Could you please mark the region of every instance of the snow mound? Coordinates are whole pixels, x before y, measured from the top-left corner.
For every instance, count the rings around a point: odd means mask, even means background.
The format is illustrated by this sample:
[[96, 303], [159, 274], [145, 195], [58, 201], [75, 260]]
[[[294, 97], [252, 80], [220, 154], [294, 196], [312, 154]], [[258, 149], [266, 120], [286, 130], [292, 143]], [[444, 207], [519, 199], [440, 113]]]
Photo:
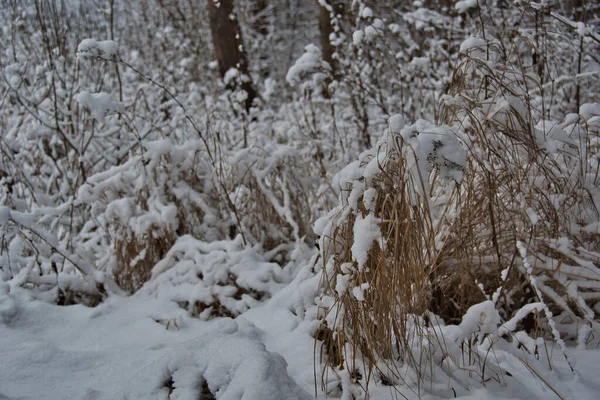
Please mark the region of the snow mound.
[[152, 278], [140, 291], [140, 295], [152, 295], [160, 299], [177, 303], [195, 317], [206, 320], [216, 316], [234, 317], [261, 303], [283, 287], [285, 282], [289, 281], [288, 276], [278, 264], [269, 262], [253, 247], [244, 248], [241, 235], [234, 241], [220, 241], [209, 243], [203, 242], [186, 235], [179, 238], [163, 259], [152, 269]]
[[197, 398], [208, 391], [220, 400], [231, 399], [298, 400], [312, 398], [309, 394], [298, 386], [287, 374], [287, 362], [279, 355], [267, 351], [264, 344], [259, 340], [258, 331], [253, 325], [243, 321], [236, 322], [227, 319], [196, 339], [185, 343], [164, 359], [148, 368], [144, 373], [148, 379], [152, 379], [153, 385], [144, 382], [131, 389], [126, 398], [139, 399], [163, 399], [166, 393], [170, 399], [190, 399]]
[[[303, 381], [303, 390], [288, 373], [288, 364], [282, 356], [269, 348], [263, 337], [265, 332], [246, 319], [232, 320], [227, 318], [205, 322], [188, 318], [166, 329], [162, 318], [175, 317], [182, 312], [177, 306], [144, 296], [114, 298], [93, 309], [80, 306], [60, 307], [40, 301], [20, 287], [11, 295], [19, 311], [11, 321], [1, 328], [0, 347], [3, 361], [0, 365], [0, 398], [47, 399], [67, 398], [86, 399], [190, 399], [207, 398], [230, 399], [309, 399], [310, 385]], [[304, 338], [303, 348], [310, 348], [311, 337], [302, 333], [298, 338]], [[6, 287], [0, 285], [0, 302], [5, 300]], [[305, 359], [301, 369], [310, 370]], [[303, 351], [307, 355], [312, 359], [312, 351]], [[288, 337], [294, 333], [286, 329]]]

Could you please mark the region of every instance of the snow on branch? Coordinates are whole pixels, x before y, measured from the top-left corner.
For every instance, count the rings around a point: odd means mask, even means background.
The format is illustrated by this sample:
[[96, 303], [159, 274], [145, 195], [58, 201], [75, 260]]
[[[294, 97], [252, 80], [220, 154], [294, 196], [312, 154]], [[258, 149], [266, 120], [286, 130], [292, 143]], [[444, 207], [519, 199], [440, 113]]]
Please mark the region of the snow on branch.
[[461, 14], [465, 13], [470, 9], [474, 8], [478, 6], [478, 4], [477, 0], [463, 0], [456, 2], [455, 7], [455, 8], [459, 14]]
[[91, 93], [87, 91], [81, 91], [76, 97], [77, 102], [84, 107], [88, 108], [94, 118], [103, 123], [105, 123], [105, 116], [111, 113], [120, 113], [124, 112], [124, 107], [122, 103], [115, 101], [107, 92]]
[[116, 43], [112, 40], [98, 41], [94, 39], [85, 39], [80, 42], [77, 51], [77, 56], [84, 58], [100, 58], [111, 61], [116, 61], [118, 57], [118, 52]]
[[322, 59], [321, 50], [312, 44], [305, 47], [305, 52], [295, 63], [289, 70], [286, 76], [286, 80], [292, 85], [296, 85], [302, 81], [303, 77], [317, 72], [330, 70], [330, 66]]
[[593, 31], [593, 28], [587, 25], [582, 22], [576, 22], [569, 19], [555, 12], [551, 12], [550, 14], [553, 18], [577, 31], [575, 32], [582, 37], [587, 36], [596, 42], [600, 44], [600, 35], [599, 35]]

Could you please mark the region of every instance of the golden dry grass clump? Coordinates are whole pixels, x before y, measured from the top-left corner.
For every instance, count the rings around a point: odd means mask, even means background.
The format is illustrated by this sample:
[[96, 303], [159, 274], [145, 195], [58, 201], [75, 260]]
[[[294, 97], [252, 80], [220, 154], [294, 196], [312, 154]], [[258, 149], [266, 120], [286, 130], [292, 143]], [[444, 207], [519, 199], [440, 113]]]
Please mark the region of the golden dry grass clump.
[[[346, 199], [340, 207], [328, 216], [333, 222], [328, 228], [321, 242], [324, 259], [328, 261], [324, 269], [323, 282], [326, 296], [321, 304], [327, 312], [316, 338], [324, 341], [324, 351], [330, 366], [351, 371], [366, 370], [368, 374], [380, 372], [378, 378], [390, 383], [394, 380], [378, 369], [378, 363], [382, 360], [392, 360], [398, 357], [411, 357], [407, 334], [413, 316], [424, 316], [433, 305], [432, 287], [436, 279], [437, 259], [435, 222], [429, 209], [430, 203], [423, 196], [424, 184], [410, 174], [406, 157], [396, 152], [389, 152], [381, 162], [379, 171], [366, 186], [364, 176], [353, 184], [364, 192], [359, 197], [351, 187], [346, 198], [357, 198], [356, 209]], [[364, 221], [369, 218], [377, 222], [380, 230], [380, 240], [374, 240], [368, 251], [368, 257], [362, 262], [357, 261], [353, 247], [357, 241], [371, 240], [357, 236], [357, 220]], [[374, 157], [362, 161], [364, 166], [380, 162]], [[359, 361], [356, 354], [362, 354], [365, 358]]]
[[[347, 369], [352, 376], [367, 375], [366, 384], [374, 373], [384, 383], [395, 380], [380, 367], [408, 363], [422, 378], [424, 361], [415, 358], [414, 346], [439, 323], [459, 324], [471, 306], [490, 300], [505, 323], [527, 304], [540, 303], [537, 311], [524, 313], [515, 329], [534, 337], [552, 338], [564, 347], [563, 339], [577, 339], [582, 346], [600, 326], [598, 319], [600, 293], [599, 212], [596, 205], [600, 199], [597, 151], [600, 105], [587, 105], [560, 121], [549, 121], [529, 94], [533, 81], [523, 72], [505, 64], [488, 62], [484, 44], [465, 51], [457, 66], [449, 92], [443, 97], [446, 132], [455, 136], [468, 156], [461, 165], [439, 158], [435, 145], [424, 153], [415, 140], [440, 131], [431, 124], [418, 123], [394, 132], [392, 125], [376, 151], [369, 152], [349, 176], [339, 204], [321, 224], [321, 248], [324, 264], [320, 305], [323, 310], [322, 325], [315, 337], [324, 341], [323, 347], [329, 366], [338, 371]], [[379, 232], [373, 236], [361, 234], [357, 226], [370, 217]], [[366, 240], [369, 253], [362, 262], [354, 249]], [[460, 179], [450, 179], [444, 168], [461, 170]], [[443, 349], [444, 337], [436, 339]]]

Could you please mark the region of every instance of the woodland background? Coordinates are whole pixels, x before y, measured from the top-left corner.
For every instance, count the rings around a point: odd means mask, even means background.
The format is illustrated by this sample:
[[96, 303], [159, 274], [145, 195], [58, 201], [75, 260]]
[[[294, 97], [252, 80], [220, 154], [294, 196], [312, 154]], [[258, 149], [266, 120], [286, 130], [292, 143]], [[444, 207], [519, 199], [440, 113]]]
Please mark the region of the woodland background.
[[[295, 368], [293, 358], [265, 339], [257, 347], [282, 354], [293, 374], [249, 398], [278, 398], [302, 398], [314, 388], [314, 396], [361, 398], [377, 392], [395, 396], [466, 396], [496, 387], [521, 389], [510, 379], [520, 367], [547, 392], [567, 399], [571, 390], [552, 382], [554, 347], [570, 373], [576, 374], [569, 348], [595, 346], [600, 325], [600, 190], [600, 34], [598, 30], [600, 3], [581, 1], [227, 0], [1, 0], [0, 73], [0, 321], [10, 331], [31, 331], [33, 325], [20, 325], [32, 304], [42, 303], [54, 310], [103, 310], [139, 304], [133, 314], [159, 313], [151, 319], [164, 330], [186, 331], [186, 323], [214, 329], [233, 319], [241, 336], [243, 316], [261, 329], [274, 329], [282, 320], [259, 321], [252, 309], [288, 310], [303, 330], [302, 346], [315, 357]], [[132, 398], [240, 398], [253, 379], [242, 380], [240, 393], [210, 373], [210, 363], [185, 367], [198, 373], [194, 379], [178, 375], [179, 366]], [[299, 334], [292, 327], [276, 340]]]

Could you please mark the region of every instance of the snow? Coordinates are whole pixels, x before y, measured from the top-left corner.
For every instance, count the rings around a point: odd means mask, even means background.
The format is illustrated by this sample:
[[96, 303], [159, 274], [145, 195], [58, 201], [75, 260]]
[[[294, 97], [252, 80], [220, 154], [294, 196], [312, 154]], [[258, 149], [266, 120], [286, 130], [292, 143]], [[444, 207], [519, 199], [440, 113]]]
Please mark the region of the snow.
[[577, 28], [576, 30], [578, 35], [582, 37], [586, 36], [587, 33], [588, 35], [588, 31], [584, 22], [577, 22]]
[[364, 200], [364, 205], [366, 210], [371, 212], [375, 211], [375, 203], [377, 196], [377, 192], [375, 188], [370, 188], [365, 191], [363, 195]]
[[475, 333], [487, 334], [495, 332], [501, 320], [500, 316], [493, 302], [488, 300], [482, 303], [477, 304], [469, 308], [464, 316], [463, 315], [462, 321], [458, 327], [458, 332], [457, 336], [463, 338], [467, 338], [470, 334]]
[[2, 225], [6, 225], [8, 222], [11, 216], [11, 213], [9, 208], [5, 206], [0, 205], [0, 226]]
[[[3, 356], [0, 366], [0, 394], [7, 399], [67, 398], [88, 399], [190, 399], [199, 397], [204, 386], [220, 399], [314, 399], [313, 350], [315, 344], [313, 337], [317, 324], [314, 300], [320, 275], [309, 272], [311, 262], [305, 260], [294, 279], [260, 306], [248, 310], [236, 318], [220, 318], [204, 321], [193, 318], [175, 302], [142, 291], [128, 298], [113, 297], [94, 309], [81, 306], [58, 307], [29, 291], [5, 282], [0, 283], [0, 347]], [[504, 376], [509, 385], [488, 384], [487, 388], [476, 386], [471, 389], [456, 389], [460, 398], [472, 400], [545, 399], [551, 393], [543, 383], [532, 378], [524, 364], [507, 349], [499, 347], [493, 350], [494, 358], [511, 376]], [[552, 356], [554, 372], [545, 372], [532, 357], [526, 361], [565, 398], [594, 399], [600, 387], [596, 379], [600, 349], [569, 349], [569, 357], [577, 359], [578, 379], [572, 374], [558, 352]], [[443, 327], [444, 341], [460, 340], [474, 334], [481, 335], [513, 331], [517, 321], [533, 309], [540, 310], [542, 305], [530, 304], [510, 321], [500, 326], [499, 314], [490, 300], [469, 308], [460, 325]], [[373, 384], [371, 398], [391, 399], [389, 388]], [[361, 302], [370, 285], [363, 284], [352, 289], [352, 295]], [[527, 335], [516, 332], [515, 337], [529, 349], [536, 344]], [[482, 341], [474, 351], [486, 353], [486, 341]], [[433, 392], [446, 393], [446, 385], [432, 387]], [[237, 243], [221, 243], [221, 248], [236, 248]], [[153, 284], [166, 289], [167, 280]], [[205, 248], [210, 256], [218, 246]], [[437, 395], [423, 395], [424, 399], [435, 399]], [[405, 390], [411, 400], [417, 397]], [[319, 393], [318, 398], [325, 399], [325, 393]], [[460, 371], [453, 376], [459, 380]]]
[[539, 222], [539, 215], [530, 207], [526, 209], [526, 212], [532, 224], [535, 225]]
[[354, 226], [354, 241], [351, 249], [353, 258], [358, 264], [359, 270], [363, 268], [367, 261], [368, 257], [368, 252], [371, 248], [374, 242], [378, 241], [381, 237], [381, 231], [379, 225], [379, 220], [373, 214], [369, 214], [364, 217], [358, 216]]
[[410, 64], [417, 67], [425, 67], [429, 63], [429, 59], [426, 57], [416, 57], [412, 59]]
[[368, 41], [372, 40], [378, 35], [378, 31], [374, 26], [370, 25], [364, 28], [365, 39]]
[[95, 57], [103, 59], [108, 60], [116, 61], [118, 57], [118, 49], [116, 44], [113, 40], [98, 41], [94, 39], [83, 39], [79, 44], [77, 50], [77, 56], [84, 58], [90, 58]]
[[216, 242], [208, 243], [199, 241], [189, 236], [180, 237], [163, 259], [152, 269], [152, 279], [139, 292], [168, 301], [184, 304], [184, 308], [201, 319], [207, 319], [216, 313], [237, 316], [251, 308], [261, 304], [261, 300], [269, 298], [281, 288], [283, 283], [289, 280], [278, 264], [267, 262], [256, 249], [243, 248], [241, 236], [230, 242]]
[[477, 7], [478, 3], [478, 0], [461, 0], [456, 2], [455, 7], [455, 8], [459, 14], [466, 13], [469, 9]]
[[327, 70], [330, 68], [326, 62], [322, 58], [320, 49], [311, 43], [305, 47], [305, 52], [295, 63], [289, 70], [286, 77], [286, 81], [292, 85], [296, 85], [300, 83], [304, 77], [321, 70]]
[[413, 160], [415, 179], [420, 180], [419, 176], [428, 176], [433, 169], [440, 171], [440, 176], [446, 179], [450, 179], [456, 182], [461, 182], [463, 171], [466, 161], [466, 151], [461, 144], [456, 134], [452, 129], [444, 127], [437, 127], [428, 122], [423, 120], [418, 120], [414, 125], [404, 127], [400, 133], [408, 145], [403, 151]]
[[471, 36], [460, 44], [460, 51], [464, 53], [465, 53], [472, 49], [476, 48], [485, 47], [487, 42], [483, 39], [476, 37]]
[[105, 92], [95, 93], [91, 93], [87, 91], [81, 91], [75, 98], [79, 104], [89, 109], [93, 117], [104, 124], [106, 121], [105, 116], [112, 113], [121, 113], [125, 110], [123, 104], [114, 100], [111, 95]]
[[350, 279], [350, 275], [338, 274], [336, 277], [336, 284], [335, 289], [338, 295], [338, 296], [342, 296], [347, 292]]
[[228, 70], [223, 78], [223, 82], [227, 85], [231, 84], [231, 82], [234, 82], [240, 75], [240, 74], [239, 70], [235, 68], [232, 68]]
[[[598, 66], [594, 57], [576, 57], [582, 43], [586, 55], [598, 52], [596, 27], [564, 18], [547, 2], [517, 2], [505, 9], [475, 0], [454, 1], [441, 8], [436, 2], [410, 1], [398, 13], [385, 7], [403, 2], [354, 0], [342, 17], [332, 1], [318, 0], [330, 12], [335, 66], [325, 62], [318, 43], [317, 7], [307, 12], [310, 2], [275, 2], [250, 19], [226, 16], [243, 24], [235, 34], [245, 61], [217, 80], [216, 50], [197, 37], [210, 38], [210, 26], [192, 23], [204, 12], [191, 4], [179, 9], [170, 4], [145, 9], [136, 2], [116, 2], [103, 10], [80, 1], [67, 0], [56, 19], [18, 1], [0, 16], [3, 28], [0, 164], [0, 400], [5, 399], [326, 399], [596, 399], [599, 392], [600, 272], [597, 236], [600, 231], [600, 106], [596, 102]], [[386, 277], [405, 273], [402, 235], [413, 225], [420, 229], [410, 250], [423, 258], [423, 281], [405, 288], [425, 287], [422, 293], [384, 291]], [[260, 100], [247, 114], [241, 107], [249, 93], [229, 88], [251, 82]], [[443, 304], [451, 311], [407, 313], [404, 303]], [[460, 207], [490, 189], [491, 212]], [[538, 28], [553, 35], [543, 46], [543, 72], [534, 35]], [[377, 337], [391, 321], [401, 323], [384, 344]], [[468, 273], [447, 294], [445, 281], [459, 271]], [[191, 18], [175, 25], [163, 22], [173, 10]], [[392, 349], [392, 357], [368, 359], [381, 344]], [[344, 367], [329, 365], [333, 349], [344, 352]], [[254, 31], [254, 17], [268, 21], [266, 36]], [[528, 324], [538, 316], [544, 336]], [[80, 38], [109, 35], [119, 41]], [[363, 336], [362, 323], [376, 337]], [[137, 287], [127, 288], [127, 272]], [[369, 376], [369, 394], [362, 392]], [[496, 28], [510, 27], [506, 36]], [[371, 307], [379, 299], [382, 310]]]
[[[163, 383], [171, 376], [175, 389], [170, 398], [186, 399], [199, 397], [202, 380], [206, 380], [211, 391], [222, 399], [310, 399], [310, 395], [288, 375], [286, 362], [281, 356], [266, 349], [260, 337], [262, 331], [246, 320], [221, 319], [208, 324], [189, 319], [167, 330], [161, 317], [168, 318], [180, 314], [179, 307], [140, 296], [114, 300], [95, 309], [76, 306], [62, 308], [27, 298], [27, 294], [18, 288], [11, 296], [18, 304], [21, 313], [4, 328], [0, 342], [3, 358], [0, 368], [0, 392], [5, 398], [152, 399], [165, 399], [168, 393]], [[63, 381], [58, 377], [67, 373], [71, 379]]]
[[9, 296], [10, 288], [9, 284], [3, 281], [0, 281], [0, 322], [7, 324], [10, 322], [11, 318], [15, 316], [17, 312], [16, 306], [14, 300]]
[[392, 116], [391, 116], [388, 121], [390, 130], [395, 133], [400, 133], [405, 124], [405, 120], [403, 116], [400, 114], [396, 114]]
[[353, 32], [353, 42], [355, 46], [357, 46], [361, 44], [364, 36], [364, 32], [360, 30]]
[[591, 119], [595, 116], [600, 116], [600, 103], [587, 103], [580, 106], [579, 114], [585, 118], [587, 120]]
[[364, 295], [366, 290], [368, 290], [370, 286], [368, 283], [364, 283], [359, 286], [357, 286], [353, 287], [352, 292], [353, 296], [359, 301], [364, 301], [365, 299]]

